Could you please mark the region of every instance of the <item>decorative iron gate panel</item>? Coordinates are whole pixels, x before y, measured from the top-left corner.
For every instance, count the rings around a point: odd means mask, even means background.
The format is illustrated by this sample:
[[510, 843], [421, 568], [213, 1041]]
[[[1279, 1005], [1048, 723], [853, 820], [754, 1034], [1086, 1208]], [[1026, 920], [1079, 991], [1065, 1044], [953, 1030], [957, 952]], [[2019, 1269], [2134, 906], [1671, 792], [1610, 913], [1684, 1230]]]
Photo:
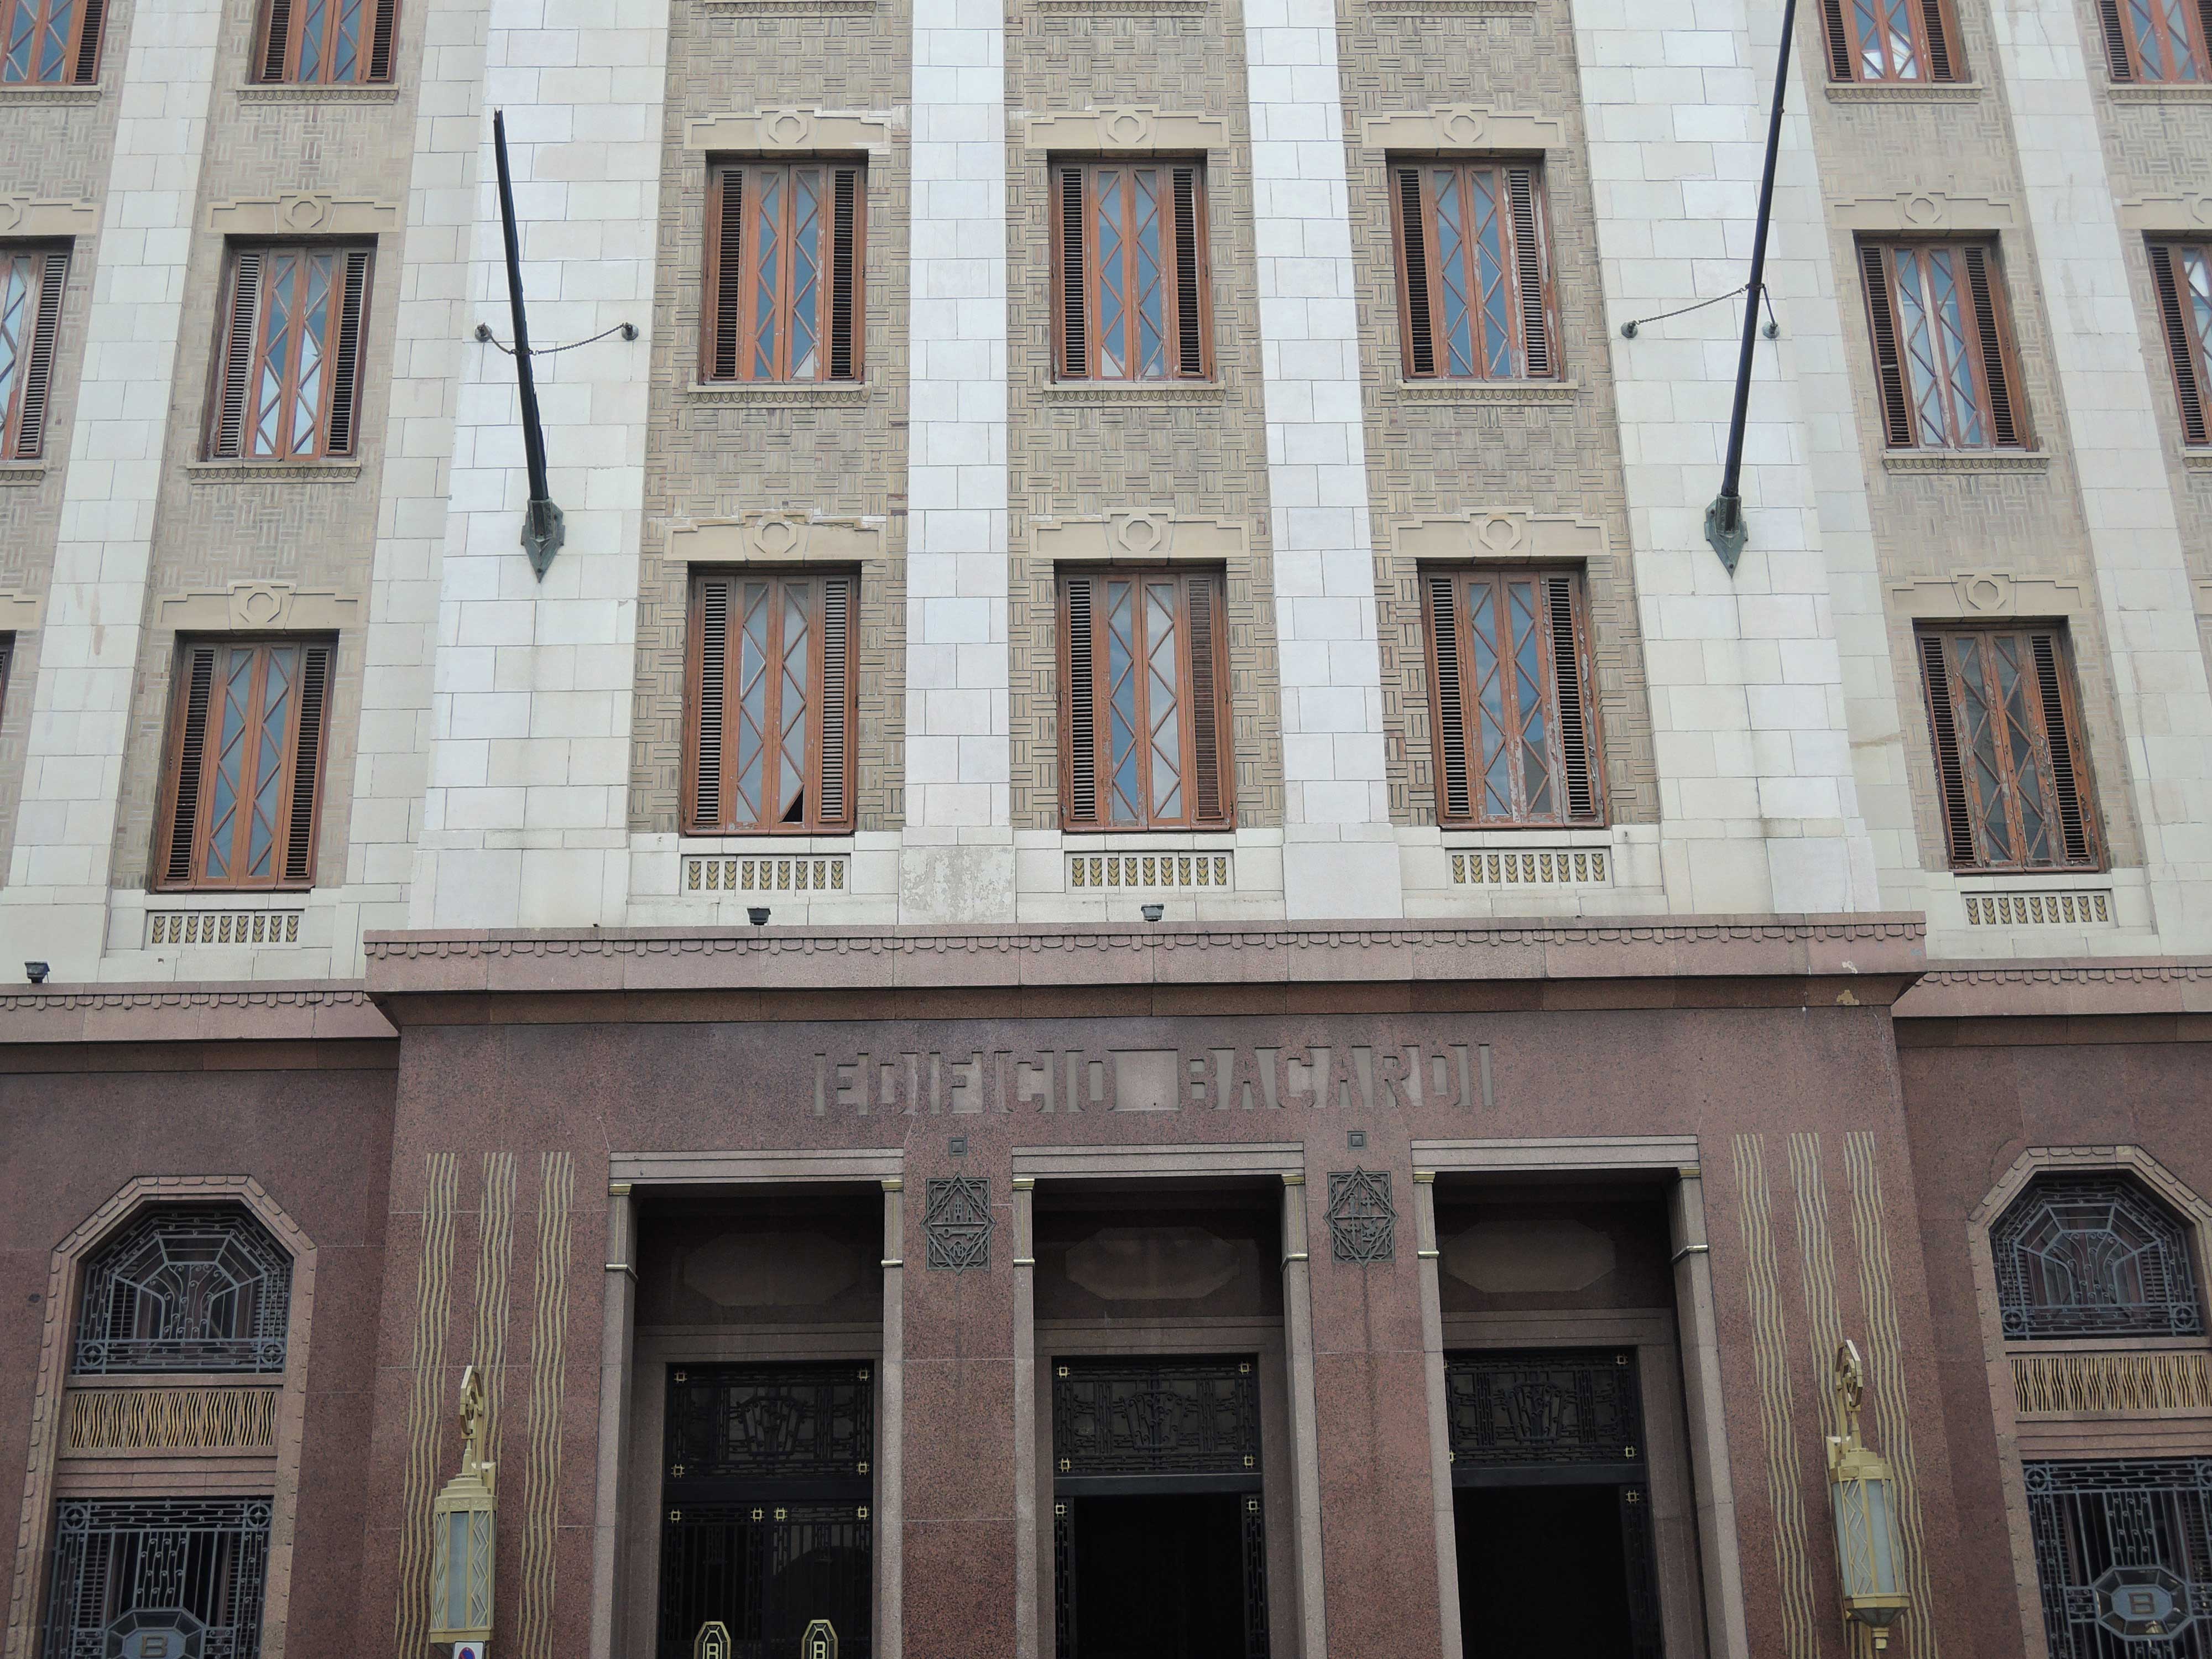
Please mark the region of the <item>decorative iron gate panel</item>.
[[2045, 1628], [2051, 1659], [2206, 1659], [2212, 1655], [2212, 1460], [2027, 1463], [2024, 1468]]
[[195, 1659], [252, 1659], [259, 1653], [271, 1508], [265, 1498], [141, 1502], [64, 1502], [59, 1506], [50, 1585], [44, 1659], [137, 1659], [157, 1654]]

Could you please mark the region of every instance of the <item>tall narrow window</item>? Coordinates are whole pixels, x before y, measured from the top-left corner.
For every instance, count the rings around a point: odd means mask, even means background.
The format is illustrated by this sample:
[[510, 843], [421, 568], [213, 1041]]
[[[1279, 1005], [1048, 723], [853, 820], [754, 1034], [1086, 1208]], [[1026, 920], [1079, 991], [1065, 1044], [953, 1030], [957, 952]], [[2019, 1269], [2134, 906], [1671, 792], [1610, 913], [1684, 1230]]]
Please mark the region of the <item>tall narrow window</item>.
[[690, 733], [684, 768], [684, 830], [691, 834], [848, 832], [853, 829], [854, 687], [850, 662], [858, 582], [851, 574], [777, 574], [740, 571], [702, 573], [692, 584], [690, 619]]
[[257, 79], [264, 82], [335, 83], [381, 83], [392, 81], [398, 0], [264, 0], [255, 63]]
[[2019, 381], [1995, 248], [1984, 244], [1863, 242], [1859, 248], [1887, 443], [1890, 447], [1960, 450], [2025, 447], [2030, 440], [2016, 390]]
[[0, 83], [92, 84], [96, 83], [106, 0], [0, 0]]
[[313, 878], [320, 770], [334, 647], [327, 641], [283, 641], [256, 642], [212, 641], [185, 643], [179, 650], [162, 817], [155, 851], [157, 887], [246, 889], [308, 886]]
[[2118, 82], [2212, 83], [2212, 56], [2207, 53], [2208, 37], [2212, 37], [2212, 0], [2099, 0], [2100, 19], [2111, 76]]
[[313, 244], [306, 246], [244, 246], [232, 250], [209, 420], [208, 453], [215, 459], [300, 460], [350, 456], [356, 450], [362, 337], [373, 257], [368, 249]]
[[2212, 392], [2212, 251], [2203, 244], [2151, 244], [2148, 251], [2153, 277], [2175, 380], [2185, 442], [2194, 447], [2212, 442], [2212, 431], [2208, 431], [2207, 398]]
[[715, 168], [708, 191], [699, 372], [702, 380], [777, 382], [851, 381], [863, 375], [865, 173], [860, 163], [798, 162], [787, 164], [731, 163]]
[[1060, 578], [1062, 801], [1066, 829], [1227, 829], [1234, 820], [1234, 775], [1222, 574], [1217, 570], [1112, 569], [1065, 572]]
[[1923, 629], [1918, 639], [1950, 865], [1956, 870], [1998, 871], [2095, 868], [2100, 863], [2098, 821], [2063, 630], [2056, 627]]
[[0, 249], [0, 460], [33, 460], [42, 455], [59, 314], [70, 256], [65, 249]]
[[1054, 295], [1056, 374], [1063, 380], [1119, 381], [1208, 379], [1213, 372], [1204, 168], [1196, 161], [1060, 162], [1052, 172]]
[[1436, 739], [1439, 822], [1448, 826], [1601, 824], [1603, 805], [1588, 629], [1580, 576], [1571, 571], [1504, 567], [1426, 571], [1422, 578], [1427, 625]]
[[1392, 198], [1396, 224], [1404, 371], [1409, 378], [1509, 379], [1553, 377], [1558, 373], [1547, 227], [1540, 167], [1532, 161], [1428, 161], [1394, 165]]
[[1822, 0], [1832, 78], [1835, 81], [1887, 83], [1952, 82], [1964, 78], [1957, 44], [1959, 34], [1948, 0]]

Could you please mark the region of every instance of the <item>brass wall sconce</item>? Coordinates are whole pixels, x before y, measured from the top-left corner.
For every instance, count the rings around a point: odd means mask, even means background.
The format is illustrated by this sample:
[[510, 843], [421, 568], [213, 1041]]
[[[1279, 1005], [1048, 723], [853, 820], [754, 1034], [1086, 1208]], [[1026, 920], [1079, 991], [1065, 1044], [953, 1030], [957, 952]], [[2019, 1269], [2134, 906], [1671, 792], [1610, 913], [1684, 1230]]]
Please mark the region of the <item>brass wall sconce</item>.
[[1846, 1624], [1865, 1629], [1875, 1652], [1887, 1649], [1890, 1626], [1911, 1605], [1902, 1588], [1895, 1475], [1887, 1461], [1861, 1443], [1858, 1417], [1864, 1391], [1864, 1370], [1856, 1345], [1847, 1339], [1839, 1345], [1834, 1361], [1833, 1389], [1841, 1433], [1826, 1441], [1832, 1512]]
[[489, 1643], [492, 1627], [495, 1528], [495, 1468], [483, 1457], [486, 1414], [485, 1386], [473, 1364], [464, 1372], [459, 1412], [464, 1443], [460, 1472], [447, 1484], [434, 1502], [430, 1642], [434, 1644]]

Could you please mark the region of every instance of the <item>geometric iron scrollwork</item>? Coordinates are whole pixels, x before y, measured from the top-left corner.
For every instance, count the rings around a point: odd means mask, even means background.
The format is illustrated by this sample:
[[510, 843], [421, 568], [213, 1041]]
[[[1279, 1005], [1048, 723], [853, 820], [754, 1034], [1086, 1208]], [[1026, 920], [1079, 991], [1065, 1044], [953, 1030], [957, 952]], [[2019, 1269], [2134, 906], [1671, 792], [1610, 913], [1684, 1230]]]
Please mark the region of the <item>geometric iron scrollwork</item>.
[[1327, 1213], [1331, 1232], [1333, 1258], [1340, 1262], [1368, 1263], [1392, 1261], [1395, 1252], [1395, 1218], [1389, 1173], [1355, 1170], [1328, 1175]]
[[2212, 1460], [2033, 1462], [2023, 1467], [2048, 1647], [2053, 1659], [2112, 1659], [2140, 1654], [2145, 1659], [2197, 1659], [2212, 1651]]
[[49, 1659], [94, 1656], [106, 1659], [252, 1659], [259, 1649], [270, 1534], [270, 1505], [264, 1498], [211, 1500], [64, 1502], [59, 1510], [52, 1558], [44, 1651]]
[[707, 1365], [693, 1364], [671, 1370], [667, 1400], [665, 1452], [670, 1492], [727, 1498], [736, 1492], [700, 1484], [736, 1481], [748, 1496], [781, 1489], [775, 1483], [806, 1482], [809, 1490], [865, 1502], [871, 1486], [874, 1396], [870, 1367], [864, 1364]]
[[1260, 1466], [1260, 1421], [1255, 1370], [1250, 1359], [1070, 1359], [1055, 1364], [1053, 1387], [1053, 1435], [1056, 1474], [1061, 1477], [1216, 1474], [1256, 1479]]
[[1456, 1352], [1447, 1359], [1447, 1420], [1452, 1465], [1463, 1479], [1484, 1468], [1608, 1465], [1620, 1468], [1644, 1462], [1638, 1370], [1631, 1350], [1543, 1350]]
[[277, 1372], [285, 1366], [291, 1259], [252, 1216], [240, 1207], [153, 1205], [100, 1249], [85, 1271], [72, 1371], [102, 1374], [183, 1371]]
[[2185, 1229], [2159, 1200], [2123, 1175], [2045, 1176], [2038, 1180], [2004, 1212], [1990, 1232], [2003, 1331], [2008, 1339], [2200, 1335], [2204, 1328]]
[[927, 1204], [924, 1224], [928, 1267], [963, 1271], [970, 1267], [988, 1268], [994, 1224], [990, 1205], [990, 1186], [988, 1177], [957, 1176], [927, 1181]]

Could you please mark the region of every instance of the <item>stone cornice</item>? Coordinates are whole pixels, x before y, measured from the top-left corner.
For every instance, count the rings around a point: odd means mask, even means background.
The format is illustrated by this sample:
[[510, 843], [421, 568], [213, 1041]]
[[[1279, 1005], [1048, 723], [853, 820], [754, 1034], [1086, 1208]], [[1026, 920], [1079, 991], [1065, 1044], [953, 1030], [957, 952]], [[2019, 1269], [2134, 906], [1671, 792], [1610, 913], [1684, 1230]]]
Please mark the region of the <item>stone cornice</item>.
[[383, 1040], [397, 1035], [360, 981], [330, 981], [177, 984], [144, 983], [25, 986], [0, 990], [0, 1044], [115, 1042], [167, 1042], [237, 1040]]
[[1947, 962], [1931, 965], [1894, 1009], [1899, 1020], [2069, 1018], [2212, 1014], [2212, 961], [2174, 958], [2060, 961]]

